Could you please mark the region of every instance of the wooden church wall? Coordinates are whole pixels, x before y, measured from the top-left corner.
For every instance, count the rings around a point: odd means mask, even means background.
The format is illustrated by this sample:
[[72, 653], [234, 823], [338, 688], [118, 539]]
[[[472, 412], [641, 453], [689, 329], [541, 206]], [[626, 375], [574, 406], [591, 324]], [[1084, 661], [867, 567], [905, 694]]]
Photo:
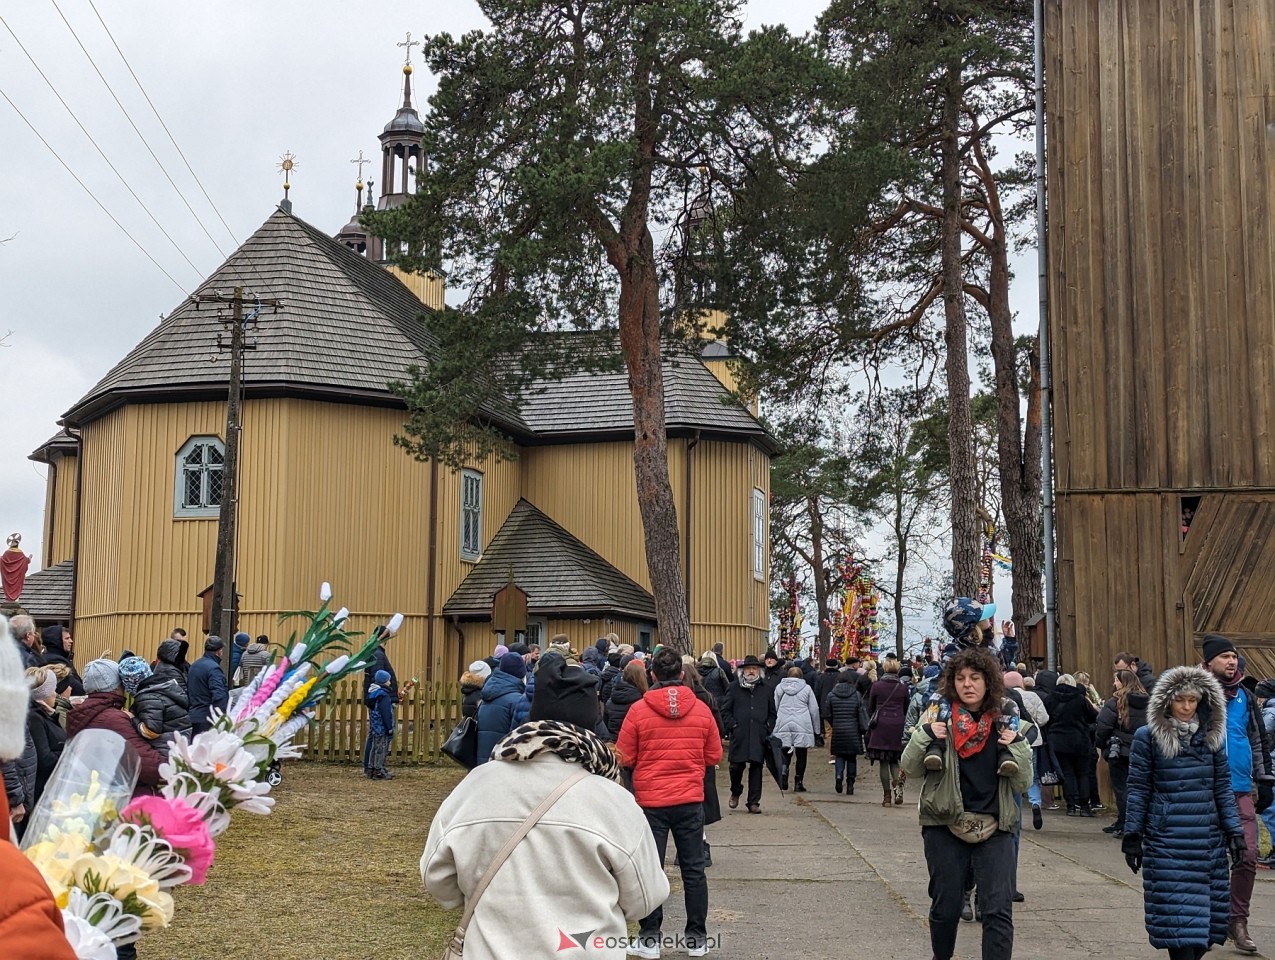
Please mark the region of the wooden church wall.
[[[1130, 648], [1158, 666], [1195, 659], [1194, 642], [1210, 628], [1230, 633], [1261, 663], [1275, 626], [1264, 552], [1246, 548], [1275, 494], [1275, 210], [1275, 5], [1265, 0], [1046, 0], [1050, 300], [1053, 361], [1061, 651], [1066, 668], [1105, 671], [1113, 651]], [[1186, 541], [1180, 532], [1183, 498], [1203, 497]]]

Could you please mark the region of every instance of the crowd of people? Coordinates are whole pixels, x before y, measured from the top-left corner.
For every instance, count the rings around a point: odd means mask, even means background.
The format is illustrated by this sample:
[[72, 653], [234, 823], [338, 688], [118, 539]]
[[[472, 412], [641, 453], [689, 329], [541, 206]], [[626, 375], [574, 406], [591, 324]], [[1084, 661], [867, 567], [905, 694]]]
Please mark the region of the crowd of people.
[[[602, 955], [656, 957], [669, 944], [703, 956], [711, 940], [706, 924], [711, 853], [704, 827], [720, 818], [715, 768], [726, 761], [728, 806], [761, 814], [767, 767], [779, 789], [808, 792], [811, 761], [834, 765], [833, 791], [853, 795], [863, 760], [877, 768], [884, 808], [900, 808], [907, 782], [918, 783], [921, 841], [930, 875], [930, 934], [935, 960], [951, 958], [961, 921], [981, 921], [984, 960], [1013, 955], [1013, 904], [1025, 899], [1016, 882], [1021, 826], [1043, 829], [1047, 811], [1081, 819], [1111, 813], [1104, 831], [1120, 843], [1128, 866], [1143, 873], [1148, 940], [1176, 960], [1193, 960], [1228, 938], [1241, 952], [1256, 953], [1247, 922], [1259, 852], [1255, 816], [1272, 821], [1271, 789], [1275, 779], [1275, 692], [1270, 681], [1246, 685], [1237, 651], [1225, 637], [1206, 637], [1202, 664], [1156, 673], [1131, 652], [1116, 654], [1104, 692], [1087, 673], [1033, 669], [990, 644], [994, 606], [960, 598], [948, 606], [943, 623], [952, 639], [937, 662], [908, 661], [888, 653], [876, 660], [785, 661], [774, 648], [732, 664], [719, 647], [692, 658], [658, 647], [649, 653], [606, 636], [580, 655], [559, 635], [542, 655], [537, 645], [497, 646], [490, 658], [472, 663], [462, 677], [465, 711], [480, 731], [478, 765], [438, 810], [420, 866], [427, 886], [446, 906], [472, 906], [479, 956], [500, 956], [498, 945], [541, 935], [534, 920], [505, 918], [498, 905], [556, 857], [553, 844], [589, 845], [589, 869], [604, 866], [611, 881], [590, 884], [591, 909], [578, 919], [582, 928], [623, 930], [636, 921], [639, 935], [598, 944]], [[504, 853], [517, 866], [502, 874], [490, 855], [515, 826], [580, 763], [607, 779], [611, 808], [589, 819], [588, 838], [574, 837], [570, 810], [590, 802], [582, 792], [552, 813], [558, 834]], [[663, 858], [671, 837], [686, 901], [686, 930], [671, 940], [662, 930]], [[489, 823], [474, 813], [499, 791], [522, 798]], [[1098, 795], [1098, 765], [1105, 762], [1115, 802], [1109, 812]], [[639, 815], [649, 828], [644, 839], [628, 832]], [[492, 883], [481, 904], [471, 897]], [[542, 765], [501, 763], [532, 758]]]
[[[658, 645], [649, 652], [608, 635], [581, 653], [557, 635], [543, 652], [534, 644], [500, 645], [462, 674], [462, 712], [477, 730], [477, 764], [436, 812], [421, 863], [422, 879], [444, 907], [466, 907], [458, 934], [470, 958], [513, 956], [576, 929], [599, 933], [588, 945], [601, 956], [656, 958], [669, 946], [698, 957], [710, 951], [708, 826], [722, 818], [717, 769], [725, 761], [727, 806], [761, 815], [768, 771], [779, 791], [809, 792], [811, 762], [832, 764], [834, 793], [853, 796], [864, 762], [877, 767], [884, 809], [899, 810], [907, 783], [917, 785], [920, 841], [930, 876], [930, 938], [935, 960], [951, 958], [961, 921], [980, 921], [984, 960], [1011, 957], [1020, 832], [1027, 819], [1040, 831], [1048, 811], [1089, 818], [1107, 812], [1098, 795], [1098, 764], [1105, 763], [1115, 802], [1108, 827], [1130, 869], [1143, 876], [1148, 941], [1175, 960], [1194, 960], [1228, 939], [1243, 953], [1257, 953], [1247, 926], [1257, 868], [1273, 865], [1258, 856], [1258, 818], [1275, 828], [1275, 683], [1248, 681], [1239, 652], [1227, 637], [1206, 636], [1199, 665], [1173, 667], [1159, 675], [1130, 651], [1116, 654], [1103, 693], [1090, 675], [1031, 668], [991, 645], [992, 607], [958, 597], [943, 614], [951, 641], [935, 663], [883, 655], [877, 660], [786, 660], [773, 648], [732, 663], [719, 645], [694, 657]], [[10, 621], [12, 678], [0, 677], [0, 717], [16, 723], [2, 756], [7, 814], [14, 836], [20, 836], [66, 743], [85, 729], [111, 729], [130, 743], [140, 759], [139, 793], [154, 789], [173, 734], [205, 730], [237, 685], [248, 683], [267, 660], [268, 638], [233, 637], [228, 671], [220, 637], [206, 637], [203, 656], [189, 664], [185, 631], [175, 630], [150, 663], [128, 652], [76, 666], [72, 634], [60, 626], [39, 631], [28, 617]], [[386, 761], [401, 692], [383, 641], [364, 678], [370, 725], [363, 766], [369, 779], [390, 779]], [[686, 918], [683, 932], [665, 933], [663, 906], [670, 889], [663, 862], [671, 843], [682, 882]], [[506, 905], [551, 882], [557, 894], [554, 911], [510, 912]]]

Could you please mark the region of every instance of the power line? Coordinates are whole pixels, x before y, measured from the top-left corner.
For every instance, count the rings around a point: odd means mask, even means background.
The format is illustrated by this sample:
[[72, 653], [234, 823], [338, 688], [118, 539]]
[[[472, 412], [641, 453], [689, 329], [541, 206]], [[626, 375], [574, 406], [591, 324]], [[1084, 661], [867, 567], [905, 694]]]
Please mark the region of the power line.
[[61, 156], [39, 132], [4, 91], [0, 88], [0, 97], [4, 98], [23, 121], [81, 187], [106, 215], [133, 243], [184, 295], [189, 295], [187, 291], [114, 216], [70, 167]]
[[0, 23], [5, 27], [36, 70], [112, 171], [150, 218], [163, 235], [195, 272], [197, 276], [203, 276], [200, 270], [170, 235], [114, 165], [30, 54], [23, 43], [4, 18], [0, 15]]
[[232, 239], [238, 244], [238, 239], [207, 191], [159, 113], [101, 15], [92, 0], [88, 0], [90, 6], [144, 98], [189, 172], [209, 204]]
[[56, 0], [51, 0], [53, 6], [97, 74], [132, 128], [154, 160], [187, 209], [224, 260], [228, 256], [206, 227], [158, 157], [105, 77], [92, 56], [80, 39], [74, 28], [61, 10]]
[[[138, 89], [148, 105], [207, 202], [236, 246], [240, 243], [236, 235], [206, 189], [154, 104], [99, 11], [92, 0], [88, 0], [90, 6]], [[265, 288], [269, 285], [251, 257], [245, 255], [242, 260]], [[230, 258], [226, 257], [228, 263]]]

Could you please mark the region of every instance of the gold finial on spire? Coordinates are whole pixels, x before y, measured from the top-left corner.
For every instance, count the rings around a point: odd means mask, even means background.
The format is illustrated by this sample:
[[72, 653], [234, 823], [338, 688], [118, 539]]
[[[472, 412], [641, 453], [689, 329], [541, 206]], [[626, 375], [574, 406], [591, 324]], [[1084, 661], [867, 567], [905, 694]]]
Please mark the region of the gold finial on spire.
[[405, 59], [403, 69], [404, 74], [409, 75], [412, 73], [411, 59], [411, 47], [421, 45], [421, 41], [412, 41], [410, 31], [408, 31], [404, 42], [397, 43], [396, 46], [405, 48]]
[[284, 202], [288, 204], [289, 200], [288, 192], [290, 188], [290, 178], [292, 171], [299, 165], [294, 155], [288, 149], [281, 157], [280, 161], [277, 165], [277, 169], [283, 172], [284, 180], [283, 184], [284, 192]]

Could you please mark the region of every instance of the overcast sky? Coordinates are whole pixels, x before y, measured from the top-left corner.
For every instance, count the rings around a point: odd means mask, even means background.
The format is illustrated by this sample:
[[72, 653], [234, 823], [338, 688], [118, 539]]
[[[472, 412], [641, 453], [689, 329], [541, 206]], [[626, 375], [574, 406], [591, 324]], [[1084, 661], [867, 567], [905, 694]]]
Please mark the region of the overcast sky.
[[[377, 159], [368, 175], [379, 178], [378, 133], [400, 103], [404, 33], [461, 32], [484, 24], [475, 0], [277, 3], [242, 0], [179, 3], [144, 0], [32, 0], [4, 6], [0, 31], [0, 89], [14, 104], [0, 100], [0, 141], [5, 151], [5, 176], [0, 179], [0, 238], [13, 237], [0, 247], [0, 335], [12, 331], [0, 353], [5, 447], [0, 466], [0, 533], [22, 532], [26, 551], [40, 561], [45, 466], [27, 461], [27, 454], [58, 430], [57, 419], [270, 214], [283, 194], [277, 164], [286, 150], [298, 157], [291, 194], [297, 215], [334, 234], [353, 213], [355, 168], [349, 161], [360, 152]], [[751, 0], [748, 25], [782, 22], [798, 33], [812, 28], [825, 0]], [[229, 228], [224, 228], [147, 105], [94, 11], [94, 5]], [[131, 127], [58, 12], [59, 8], [209, 233], [209, 239]], [[102, 203], [174, 279], [166, 277], [105, 214], [16, 113], [15, 106]], [[1035, 271], [1031, 256], [1022, 261], [1015, 299], [1028, 329], [1034, 326]], [[123, 185], [40, 76], [40, 69], [175, 244], [170, 242]], [[418, 108], [433, 89], [432, 79], [420, 68], [414, 76]]]

